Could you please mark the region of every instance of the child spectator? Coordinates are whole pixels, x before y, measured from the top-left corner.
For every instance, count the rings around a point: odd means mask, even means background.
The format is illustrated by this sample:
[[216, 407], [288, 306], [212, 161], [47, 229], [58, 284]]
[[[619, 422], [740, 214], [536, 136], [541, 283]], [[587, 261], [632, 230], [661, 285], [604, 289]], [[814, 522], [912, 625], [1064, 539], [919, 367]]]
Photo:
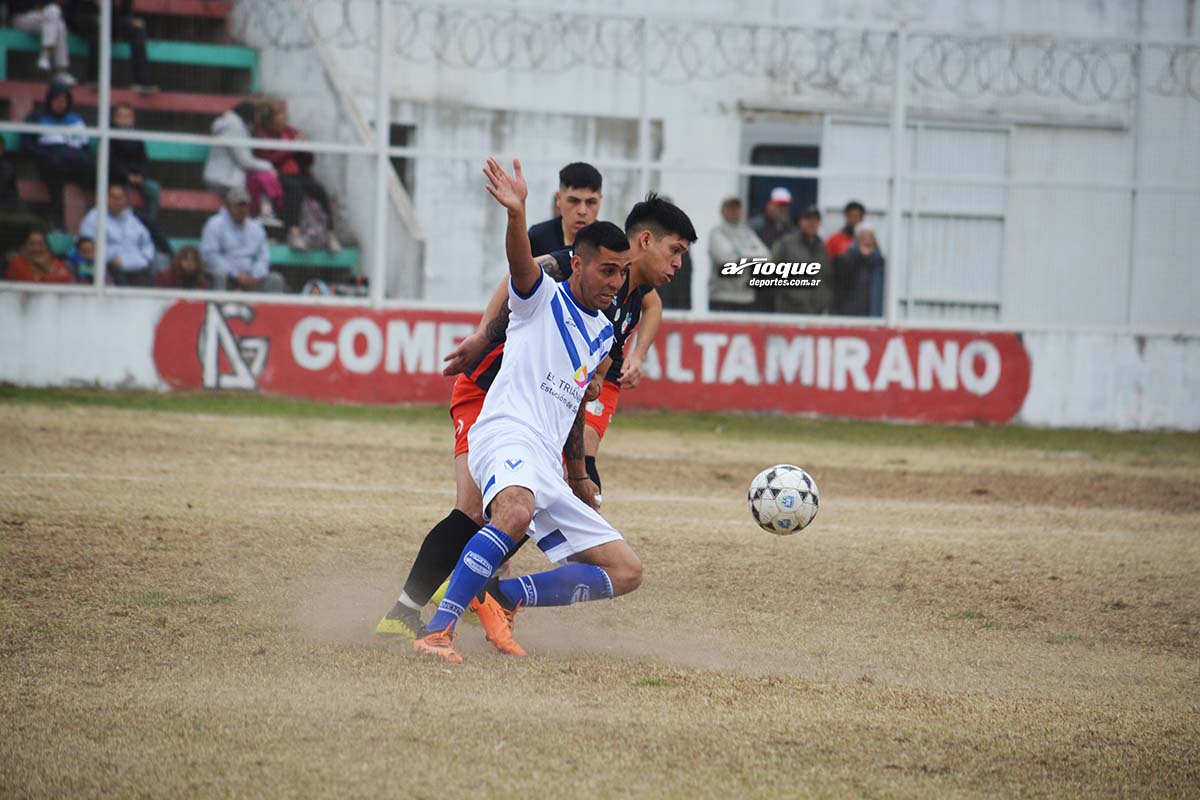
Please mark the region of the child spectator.
[[66, 283], [72, 283], [71, 273], [58, 259], [54, 258], [47, 243], [45, 233], [39, 229], [31, 229], [27, 234], [20, 250], [8, 263], [5, 275], [6, 279], [12, 281]]
[[180, 248], [172, 257], [169, 268], [158, 276], [156, 284], [160, 288], [197, 289], [203, 290], [209, 288], [208, 280], [203, 270], [200, 254], [196, 247], [190, 245]]
[[57, 70], [53, 80], [72, 87], [76, 82], [68, 71], [69, 61], [67, 26], [63, 12], [63, 0], [7, 0], [10, 22], [15, 29], [41, 35], [41, 50], [37, 62], [38, 69], [49, 73], [52, 68]]
[[[283, 221], [287, 229], [287, 244], [294, 249], [307, 250], [311, 243], [301, 233], [302, 208], [306, 199], [311, 199], [318, 204], [325, 217], [323, 228], [318, 228], [316, 237], [330, 252], [339, 252], [342, 248], [335, 235], [333, 211], [325, 190], [312, 175], [314, 156], [311, 152], [258, 149], [254, 154], [273, 163], [283, 191]], [[285, 141], [298, 141], [304, 138], [297, 129], [289, 125], [286, 110], [265, 102], [260, 108], [260, 123], [256, 133], [256, 138], [276, 138]]]
[[[159, 212], [161, 192], [160, 184], [147, 176], [148, 159], [144, 142], [136, 140], [111, 139], [109, 147], [110, 161], [110, 178], [113, 183], [124, 183], [136, 188], [140, 191], [145, 202], [144, 215], [148, 220], [156, 220]], [[114, 107], [112, 122], [115, 129], [131, 130], [135, 127], [136, 119], [134, 108], [125, 102]]]
[[[224, 195], [236, 187], [248, 191], [251, 206], [259, 215], [259, 221], [267, 227], [281, 227], [282, 223], [275, 214], [275, 209], [282, 207], [283, 192], [273, 164], [265, 159], [256, 158], [247, 146], [210, 146], [203, 177], [210, 189]], [[248, 101], [243, 101], [214, 120], [211, 133], [217, 138], [251, 139], [250, 127], [254, 119], [255, 105]]]
[[[106, 252], [109, 270], [116, 285], [149, 287], [154, 285], [154, 271], [152, 267], [155, 255], [155, 249], [150, 233], [129, 207], [127, 190], [122, 184], [112, 184], [108, 190], [108, 203], [106, 227]], [[80, 236], [93, 239], [96, 235], [98, 216], [97, 209], [93, 208], [85, 216], [80, 226]]]
[[56, 131], [30, 136], [33, 141], [31, 151], [37, 165], [38, 171], [49, 192], [53, 216], [52, 225], [65, 230], [63, 195], [64, 184], [73, 182], [90, 189], [95, 185], [96, 162], [95, 157], [88, 147], [88, 138], [78, 131], [85, 127], [83, 119], [73, 110], [73, 98], [69, 88], [61, 83], [53, 83], [47, 89], [42, 109], [34, 112], [28, 118], [36, 124], [57, 127]]
[[[82, 236], [77, 239], [74, 247], [66, 259], [66, 265], [73, 275], [76, 283], [94, 283], [94, 275], [95, 242], [92, 238]], [[114, 283], [110, 272], [106, 277], [106, 284]]]

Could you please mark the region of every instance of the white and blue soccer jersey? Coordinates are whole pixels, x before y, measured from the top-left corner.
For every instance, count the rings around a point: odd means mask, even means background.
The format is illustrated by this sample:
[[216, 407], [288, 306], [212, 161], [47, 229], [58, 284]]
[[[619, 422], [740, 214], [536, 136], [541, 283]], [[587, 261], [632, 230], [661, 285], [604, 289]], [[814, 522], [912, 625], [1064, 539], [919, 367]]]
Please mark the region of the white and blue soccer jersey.
[[503, 364], [487, 394], [479, 417], [472, 428], [472, 438], [483, 437], [495, 426], [519, 425], [528, 428], [544, 445], [553, 458], [558, 459], [588, 384], [599, 363], [609, 354], [614, 335], [612, 323], [600, 312], [587, 310], [573, 297], [568, 283], [547, 279], [543, 272], [529, 295], [522, 297], [509, 281], [509, 302], [511, 313]]

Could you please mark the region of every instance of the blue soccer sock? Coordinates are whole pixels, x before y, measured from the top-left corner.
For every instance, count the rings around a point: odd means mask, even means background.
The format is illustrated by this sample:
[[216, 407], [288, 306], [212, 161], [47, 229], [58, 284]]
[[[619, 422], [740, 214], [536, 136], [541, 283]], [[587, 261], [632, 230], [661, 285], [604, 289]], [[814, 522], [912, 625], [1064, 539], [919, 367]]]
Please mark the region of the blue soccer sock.
[[471, 539], [463, 551], [451, 576], [446, 593], [435, 614], [426, 626], [427, 632], [441, 631], [455, 624], [474, 596], [482, 590], [514, 544], [510, 537], [502, 530], [490, 524], [480, 529]]
[[545, 572], [512, 579], [506, 579], [499, 582], [499, 589], [514, 605], [520, 603], [526, 606], [562, 606], [584, 601], [613, 598], [613, 589], [611, 580], [602, 568], [589, 564], [573, 563]]

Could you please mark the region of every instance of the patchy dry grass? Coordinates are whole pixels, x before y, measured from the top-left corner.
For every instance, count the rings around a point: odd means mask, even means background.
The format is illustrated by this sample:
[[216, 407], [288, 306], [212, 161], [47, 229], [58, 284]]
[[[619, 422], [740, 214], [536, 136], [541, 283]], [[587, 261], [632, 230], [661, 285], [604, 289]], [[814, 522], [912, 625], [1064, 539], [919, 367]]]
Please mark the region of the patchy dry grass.
[[[842, 797], [1194, 796], [1200, 781], [1200, 458], [1190, 438], [1065, 438], [1062, 447], [908, 427], [874, 436], [870, 428], [788, 424], [771, 436], [650, 415], [617, 420], [601, 457], [607, 512], [648, 565], [644, 589], [619, 601], [522, 613], [517, 636], [534, 655], [518, 662], [492, 653], [475, 626], [463, 626], [467, 665], [452, 671], [371, 641], [371, 627], [392, 600], [420, 540], [451, 504], [449, 426], [439, 413], [308, 410], [258, 414], [254, 403], [170, 409], [170, 398], [136, 399], [137, 408], [9, 392], [0, 413], [0, 796], [453, 796]], [[790, 538], [761, 535], [744, 510], [744, 486], [763, 465], [784, 461], [805, 465], [822, 485], [822, 511], [811, 529]], [[517, 556], [517, 569], [542, 569], [540, 554], [526, 550]]]

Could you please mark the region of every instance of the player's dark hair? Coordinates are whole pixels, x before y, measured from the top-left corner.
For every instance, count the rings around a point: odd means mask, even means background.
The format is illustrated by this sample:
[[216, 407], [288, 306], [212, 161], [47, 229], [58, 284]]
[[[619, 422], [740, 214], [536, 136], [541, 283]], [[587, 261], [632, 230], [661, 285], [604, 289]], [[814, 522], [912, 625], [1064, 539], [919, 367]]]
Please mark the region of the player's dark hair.
[[604, 221], [596, 221], [579, 230], [575, 235], [574, 250], [582, 256], [597, 252], [602, 248], [617, 252], [624, 252], [630, 249], [629, 241], [625, 233], [613, 223]]
[[857, 201], [850, 201], [845, 205], [843, 214], [848, 214], [851, 210], [856, 210], [865, 216], [866, 212], [864, 205]]
[[599, 171], [590, 164], [583, 162], [572, 162], [559, 171], [559, 180], [560, 188], [590, 189], [597, 192], [601, 191], [602, 177]]
[[625, 221], [625, 232], [629, 237], [644, 229], [650, 230], [656, 239], [672, 233], [690, 243], [696, 241], [698, 237], [690, 219], [684, 211], [668, 200], [652, 192], [644, 200], [636, 204], [630, 212]]

